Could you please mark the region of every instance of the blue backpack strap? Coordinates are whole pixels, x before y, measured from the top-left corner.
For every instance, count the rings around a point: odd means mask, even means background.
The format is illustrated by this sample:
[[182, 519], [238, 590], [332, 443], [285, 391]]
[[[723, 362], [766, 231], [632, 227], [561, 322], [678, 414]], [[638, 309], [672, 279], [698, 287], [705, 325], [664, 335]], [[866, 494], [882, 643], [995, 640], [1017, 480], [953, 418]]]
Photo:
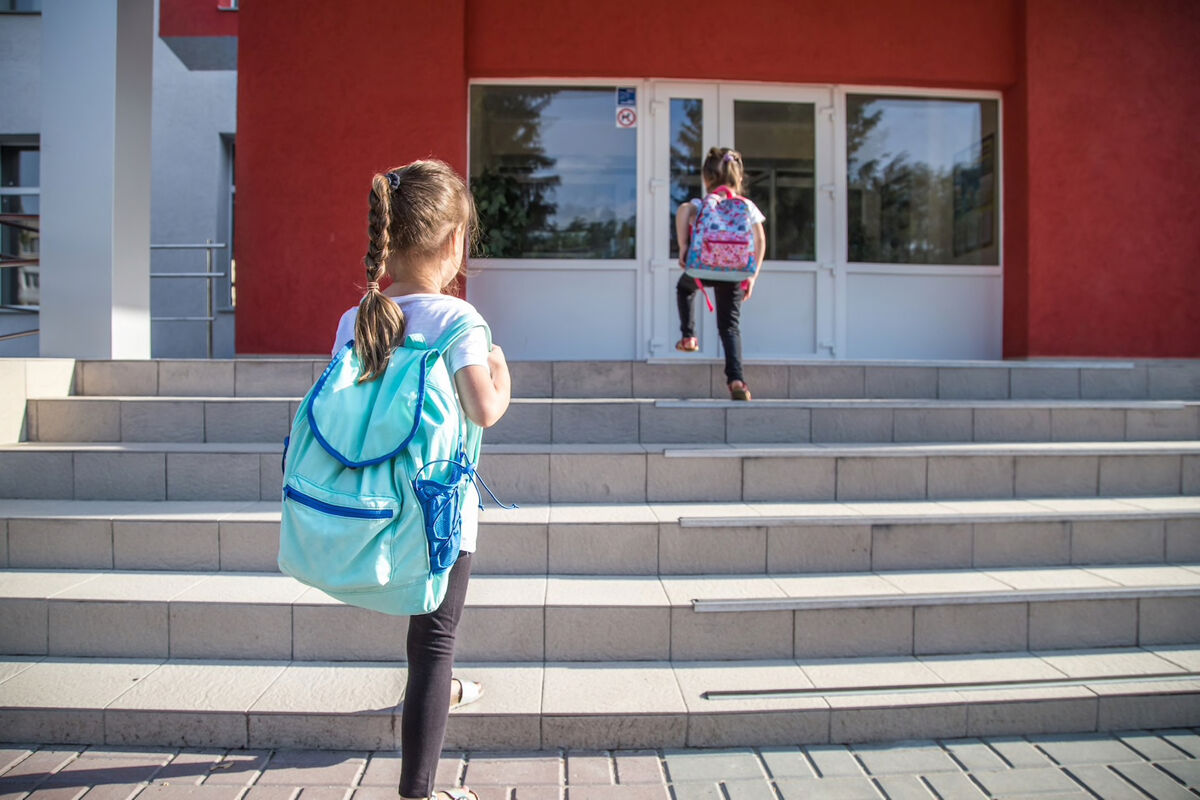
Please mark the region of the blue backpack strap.
[[471, 312], [457, 319], [436, 341], [433, 346], [439, 353], [443, 354], [460, 338], [475, 327], [482, 327], [487, 337], [488, 348], [491, 349], [492, 342], [490, 329], [482, 316], [476, 312]]

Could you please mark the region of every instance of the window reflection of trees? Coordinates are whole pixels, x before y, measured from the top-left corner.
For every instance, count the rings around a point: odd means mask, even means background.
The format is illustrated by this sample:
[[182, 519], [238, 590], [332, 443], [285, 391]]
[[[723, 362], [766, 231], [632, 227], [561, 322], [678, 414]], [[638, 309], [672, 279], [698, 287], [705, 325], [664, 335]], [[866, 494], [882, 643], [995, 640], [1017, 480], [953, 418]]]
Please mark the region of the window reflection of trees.
[[[548, 152], [545, 142], [546, 127], [553, 124], [552, 103], [561, 96], [594, 94], [598, 103], [607, 103], [613, 89], [537, 87], [476, 86], [471, 92], [471, 188], [479, 211], [482, 255], [501, 258], [634, 258], [636, 215], [618, 217], [613, 202], [624, 178], [596, 167], [604, 156], [575, 152], [567, 154]], [[594, 192], [596, 214], [591, 218], [576, 214], [566, 223], [559, 218], [561, 204], [558, 191], [568, 183], [572, 189]], [[589, 171], [605, 175], [609, 181], [588, 185]], [[573, 168], [559, 163], [563, 161], [590, 162]]]
[[[998, 256], [992, 234], [995, 209], [993, 148], [978, 141], [955, 155], [953, 166], [933, 165], [915, 159], [906, 149], [898, 152], [882, 149], [890, 134], [912, 137], [928, 133], [919, 130], [889, 129], [885, 106], [876, 98], [864, 96], [847, 97], [848, 253], [850, 262], [932, 264], [998, 264]], [[979, 106], [984, 143], [994, 141], [994, 110], [983, 108], [985, 102], [967, 101]], [[964, 131], [948, 128], [938, 132], [945, 139], [964, 139]], [[887, 97], [889, 103], [904, 102]]]
[[[674, 219], [678, 206], [702, 194], [701, 170], [703, 154], [702, 132], [703, 118], [703, 101], [698, 99], [672, 99], [670, 108], [672, 132], [670, 151], [670, 219]], [[673, 224], [669, 229], [669, 257], [677, 258], [679, 253]], [[680, 121], [676, 129], [676, 120]]]

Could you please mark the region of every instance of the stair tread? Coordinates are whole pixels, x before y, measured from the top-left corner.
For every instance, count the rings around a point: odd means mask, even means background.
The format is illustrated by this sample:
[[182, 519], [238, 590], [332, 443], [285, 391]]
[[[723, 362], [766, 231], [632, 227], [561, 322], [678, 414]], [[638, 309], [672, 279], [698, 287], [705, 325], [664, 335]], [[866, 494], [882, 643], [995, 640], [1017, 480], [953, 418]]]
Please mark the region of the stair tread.
[[[1193, 645], [1050, 651], [1014, 651], [979, 655], [766, 660], [742, 662], [571, 662], [457, 663], [455, 672], [483, 682], [487, 691], [478, 703], [451, 712], [466, 715], [645, 715], [777, 710], [859, 708], [995, 702], [1200, 691], [1200, 647]], [[234, 712], [239, 713], [394, 714], [403, 695], [404, 665], [390, 662], [340, 662], [4, 657], [0, 658], [0, 708]], [[745, 692], [705, 698], [706, 692]]]
[[[1026, 567], [989, 569], [941, 569], [805, 574], [668, 576], [596, 575], [480, 575], [472, 578], [466, 605], [478, 607], [584, 607], [691, 608], [694, 601], [713, 603], [737, 600], [801, 601], [817, 605], [884, 600], [908, 603], [928, 598], [942, 602], [971, 603], [974, 596], [995, 595], [1017, 602], [1067, 597], [1079, 592], [1116, 596], [1200, 591], [1200, 563], [1087, 566]], [[163, 571], [71, 570], [0, 570], [0, 599], [36, 599], [58, 601], [208, 603], [252, 605], [341, 605], [338, 601], [283, 574]]]
[[[487, 505], [480, 518], [486, 525], [571, 524], [650, 524], [679, 522], [683, 527], [789, 525], [800, 523], [856, 525], [891, 522], [945, 522], [1065, 520], [1082, 517], [1100, 519], [1138, 519], [1200, 515], [1200, 495], [1179, 496], [1050, 498], [1003, 500], [888, 501], [853, 502], [574, 503], [570, 504], [527, 503], [512, 511]], [[0, 519], [85, 519], [187, 521], [278, 521], [281, 505], [275, 501], [32, 500], [0, 498]]]

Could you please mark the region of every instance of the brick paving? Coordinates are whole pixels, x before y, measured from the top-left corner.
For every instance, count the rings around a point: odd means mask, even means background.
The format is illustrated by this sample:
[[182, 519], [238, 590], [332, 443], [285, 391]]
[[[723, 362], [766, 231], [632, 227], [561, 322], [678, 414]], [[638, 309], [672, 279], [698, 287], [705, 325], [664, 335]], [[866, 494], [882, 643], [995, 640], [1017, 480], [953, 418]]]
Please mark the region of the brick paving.
[[[495, 752], [447, 752], [439, 765], [438, 785], [469, 785], [484, 800], [779, 800], [861, 798], [865, 800], [966, 800], [970, 798], [1101, 798], [1105, 800], [1194, 798], [1200, 795], [1200, 730], [1175, 730], [900, 742], [888, 744], [674, 750]], [[0, 745], [0, 800], [388, 800], [396, 797], [400, 761], [395, 752], [92, 747], [61, 745]]]

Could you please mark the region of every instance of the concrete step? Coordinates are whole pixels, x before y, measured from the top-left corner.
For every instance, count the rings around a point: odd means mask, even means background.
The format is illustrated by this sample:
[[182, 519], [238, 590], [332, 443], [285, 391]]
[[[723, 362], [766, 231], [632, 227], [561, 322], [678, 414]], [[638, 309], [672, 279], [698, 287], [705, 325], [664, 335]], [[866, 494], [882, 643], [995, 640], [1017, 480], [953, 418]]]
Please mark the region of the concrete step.
[[[486, 445], [480, 471], [498, 497], [507, 501], [544, 503], [645, 502], [761, 502], [986, 499], [1200, 494], [1200, 441], [1166, 442], [834, 445], [751, 446], [642, 444], [608, 445]], [[251, 443], [23, 443], [0, 446], [0, 497], [36, 499], [223, 500], [275, 500], [279, 495], [282, 471], [280, 446]]]
[[[474, 574], [760, 574], [946, 568], [1152, 563], [1200, 561], [1200, 496], [982, 501], [839, 503], [530, 504], [511, 511], [490, 507], [482, 513], [480, 547], [473, 561]], [[229, 502], [0, 500], [0, 569], [92, 569], [275, 572], [280, 511], [278, 502]]]
[[[455, 672], [483, 682], [487, 690], [479, 702], [451, 711], [446, 740], [449, 749], [522, 751], [564, 747], [596, 749], [795, 745], [1183, 727], [1193, 725], [1200, 714], [1200, 648], [1189, 646], [1061, 651], [1015, 651], [988, 655], [752, 661], [743, 663], [671, 662], [581, 664], [549, 661], [509, 664], [459, 662]], [[405, 670], [390, 663], [152, 659], [0, 658], [0, 741], [163, 747], [390, 749], [397, 747]]]
[[[1022, 400], [988, 401], [930, 400], [765, 400], [748, 404], [721, 400], [580, 399], [516, 399], [503, 419], [486, 435], [489, 443], [748, 443], [1100, 441], [1200, 440], [1200, 404], [1172, 401]], [[299, 399], [234, 398], [100, 397], [31, 399], [27, 406], [27, 440], [47, 442], [283, 442], [299, 406]]]
[[[479, 661], [738, 660], [768, 658], [964, 653], [1025, 649], [1200, 643], [1200, 564], [1165, 564], [748, 576], [478, 576], [472, 580], [456, 649], [459, 658]], [[280, 574], [242, 573], [0, 570], [0, 652], [7, 655], [338, 660], [404, 660], [405, 620], [347, 606]]]
[[[1029, 361], [928, 361], [748, 362], [746, 377], [756, 397], [769, 398], [1083, 399], [1200, 399], [1200, 361], [1033, 360]], [[89, 395], [237, 396], [294, 397], [303, 396], [327, 363], [327, 358], [247, 359], [226, 360], [78, 361], [74, 382], [75, 393]], [[523, 397], [631, 397], [728, 398], [721, 361], [697, 358], [680, 358], [645, 362], [519, 362], [511, 365], [515, 393]]]

